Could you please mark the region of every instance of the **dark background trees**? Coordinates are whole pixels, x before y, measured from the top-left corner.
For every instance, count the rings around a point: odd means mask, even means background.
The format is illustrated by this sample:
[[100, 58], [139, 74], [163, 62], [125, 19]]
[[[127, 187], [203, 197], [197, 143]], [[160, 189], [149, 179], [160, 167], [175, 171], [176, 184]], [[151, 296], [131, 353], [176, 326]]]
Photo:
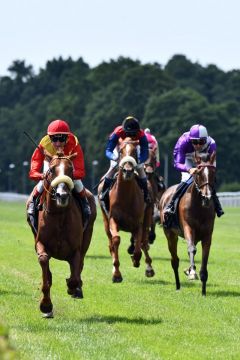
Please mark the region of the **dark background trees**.
[[0, 191], [30, 191], [33, 184], [26, 180], [30, 161], [34, 147], [22, 133], [26, 129], [38, 143], [45, 133], [49, 122], [57, 118], [68, 120], [73, 132], [77, 134], [84, 150], [87, 173], [85, 184], [89, 187], [102, 176], [108, 167], [108, 161], [105, 157], [105, 146], [107, 138], [112, 129], [121, 123], [124, 117], [130, 114], [138, 117], [143, 127], [149, 127], [156, 136], [159, 142], [162, 170], [168, 154], [169, 162], [169, 184], [179, 181], [179, 174], [172, 168], [172, 151], [177, 138], [194, 124], [201, 123], [207, 127], [210, 135], [217, 141], [218, 189], [239, 190], [240, 186], [239, 148], [240, 122], [240, 70], [225, 72], [212, 65], [204, 67], [197, 63], [193, 63], [183, 55], [174, 55], [163, 69], [160, 64], [142, 64], [129, 58], [120, 57], [116, 60], [105, 62], [94, 68], [90, 68], [81, 57], [77, 60], [58, 58], [47, 62], [46, 67], [35, 74], [31, 65], [27, 65], [24, 60], [15, 60], [9, 67], [9, 76], [0, 77], [0, 125], [2, 149], [0, 153]]

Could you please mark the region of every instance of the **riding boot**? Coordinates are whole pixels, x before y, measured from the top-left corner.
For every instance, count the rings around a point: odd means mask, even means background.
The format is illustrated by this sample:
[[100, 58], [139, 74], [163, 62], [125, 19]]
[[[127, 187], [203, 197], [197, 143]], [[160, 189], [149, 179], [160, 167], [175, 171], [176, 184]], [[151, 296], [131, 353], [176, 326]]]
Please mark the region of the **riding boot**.
[[86, 195], [86, 191], [85, 188], [79, 193], [75, 193], [79, 195], [79, 198], [81, 206], [83, 213], [83, 217], [85, 221], [88, 221], [91, 214], [91, 209]]
[[185, 182], [181, 182], [178, 186], [170, 202], [165, 209], [164, 212], [165, 215], [173, 215], [175, 213], [176, 207], [176, 200], [184, 193], [186, 189], [189, 185], [189, 184]]
[[38, 223], [38, 205], [41, 194], [40, 194], [35, 188], [32, 196], [27, 205], [27, 212], [29, 220], [35, 232], [36, 233], [37, 233]]
[[221, 217], [224, 213], [224, 212], [222, 208], [221, 204], [215, 190], [214, 190], [212, 195], [215, 208], [216, 213], [218, 217]]
[[105, 200], [106, 197], [108, 193], [113, 182], [113, 180], [114, 179], [105, 177], [102, 189], [99, 195], [99, 199], [101, 200]]
[[139, 178], [139, 182], [144, 194], [144, 202], [145, 200], [146, 204], [150, 204], [151, 203], [151, 199], [148, 191], [147, 180], [147, 178]]

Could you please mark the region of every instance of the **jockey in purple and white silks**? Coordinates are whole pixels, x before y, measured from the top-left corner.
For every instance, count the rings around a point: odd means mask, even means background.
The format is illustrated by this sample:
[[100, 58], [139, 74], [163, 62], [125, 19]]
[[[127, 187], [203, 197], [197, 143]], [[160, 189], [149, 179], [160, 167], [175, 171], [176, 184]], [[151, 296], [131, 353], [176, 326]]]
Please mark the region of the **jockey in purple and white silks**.
[[178, 140], [174, 148], [173, 154], [174, 156], [174, 168], [177, 170], [182, 172], [182, 177], [181, 181], [186, 182], [191, 176], [190, 169], [197, 168], [194, 160], [195, 152], [196, 155], [207, 154], [211, 154], [215, 151], [216, 153], [216, 144], [213, 138], [209, 137], [205, 127], [201, 125], [195, 125], [191, 127], [190, 131], [184, 133]]
[[[178, 140], [174, 148], [174, 168], [182, 174], [181, 182], [178, 186], [170, 202], [165, 210], [164, 215], [166, 223], [166, 227], [168, 227], [169, 218], [175, 213], [179, 197], [181, 197], [191, 182], [193, 181], [192, 176], [197, 170], [194, 155], [208, 154], [210, 155], [214, 152], [216, 152], [216, 144], [213, 138], [209, 136], [206, 127], [198, 124], [191, 127], [190, 131], [184, 133]], [[214, 190], [212, 194], [216, 212], [218, 217], [224, 214], [220, 203], [215, 190]]]

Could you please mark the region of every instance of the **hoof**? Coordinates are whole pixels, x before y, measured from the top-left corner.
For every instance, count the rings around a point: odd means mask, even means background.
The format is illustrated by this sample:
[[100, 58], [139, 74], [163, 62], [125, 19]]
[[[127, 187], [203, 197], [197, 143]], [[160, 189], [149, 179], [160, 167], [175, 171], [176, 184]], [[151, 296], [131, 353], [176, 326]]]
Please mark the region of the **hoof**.
[[140, 262], [137, 258], [137, 260], [133, 258], [135, 257], [131, 256], [134, 268], [135, 267], [139, 267], [140, 266]]
[[42, 318], [54, 318], [53, 311], [52, 311], [48, 313], [43, 313], [42, 316]]
[[122, 276], [113, 276], [112, 278], [112, 282], [115, 283], [121, 283], [123, 280]]
[[[40, 306], [40, 310], [44, 315], [51, 314], [53, 311], [53, 307], [52, 303], [48, 304], [41, 303]], [[46, 317], [51, 317], [49, 316], [43, 316]]]
[[134, 251], [134, 246], [132, 243], [128, 248], [127, 250], [128, 254], [132, 255]]
[[185, 269], [184, 272], [185, 274], [188, 278], [188, 280], [197, 280], [199, 279], [197, 274], [195, 270]]
[[149, 243], [152, 244], [153, 244], [156, 237], [156, 234], [154, 233], [149, 233]]
[[81, 288], [76, 288], [74, 293], [70, 296], [72, 296], [72, 298], [81, 299], [83, 298], [83, 293]]
[[153, 277], [155, 274], [154, 270], [152, 269], [150, 270], [146, 270], [145, 272], [145, 276], [151, 278], [149, 277]]

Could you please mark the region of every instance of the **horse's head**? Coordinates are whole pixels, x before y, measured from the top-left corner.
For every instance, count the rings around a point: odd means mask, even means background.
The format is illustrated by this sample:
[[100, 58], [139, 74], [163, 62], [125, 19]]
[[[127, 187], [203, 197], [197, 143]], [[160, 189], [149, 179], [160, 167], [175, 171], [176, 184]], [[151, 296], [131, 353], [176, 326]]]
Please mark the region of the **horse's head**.
[[119, 146], [119, 167], [122, 172], [124, 181], [125, 180], [130, 180], [134, 177], [134, 172], [137, 166], [137, 146], [139, 145], [139, 141], [133, 140], [131, 138], [127, 138], [123, 140]]
[[47, 157], [49, 161], [49, 169], [46, 174], [46, 181], [48, 184], [48, 190], [54, 200], [56, 200], [56, 205], [60, 207], [65, 207], [69, 204], [69, 200], [71, 195], [71, 192], [74, 186], [73, 181], [73, 165], [71, 159], [77, 155], [73, 154], [69, 156], [65, 156], [63, 153], [59, 153], [51, 158]]
[[214, 189], [215, 182], [216, 170], [215, 163], [216, 153], [214, 152], [210, 157], [209, 154], [205, 155], [197, 156], [195, 154], [195, 159], [197, 166], [197, 171], [193, 174], [195, 186], [202, 199], [202, 204], [204, 207], [208, 207], [210, 203]]
[[148, 158], [145, 163], [144, 166], [145, 172], [148, 177], [149, 177], [155, 172], [156, 168], [156, 155], [153, 149], [149, 149], [149, 154]]

